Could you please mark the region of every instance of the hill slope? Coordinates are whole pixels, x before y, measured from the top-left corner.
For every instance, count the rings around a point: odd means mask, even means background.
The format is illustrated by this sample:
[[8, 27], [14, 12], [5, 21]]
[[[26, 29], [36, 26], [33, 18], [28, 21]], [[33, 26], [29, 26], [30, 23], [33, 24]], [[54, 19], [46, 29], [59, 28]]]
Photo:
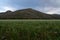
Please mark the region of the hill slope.
[[0, 13], [0, 19], [55, 19], [57, 17], [52, 15], [46, 14], [45, 13], [35, 10], [34, 10], [30, 8], [26, 9], [25, 9], [14, 11], [15, 12], [9, 11], [2, 13]]

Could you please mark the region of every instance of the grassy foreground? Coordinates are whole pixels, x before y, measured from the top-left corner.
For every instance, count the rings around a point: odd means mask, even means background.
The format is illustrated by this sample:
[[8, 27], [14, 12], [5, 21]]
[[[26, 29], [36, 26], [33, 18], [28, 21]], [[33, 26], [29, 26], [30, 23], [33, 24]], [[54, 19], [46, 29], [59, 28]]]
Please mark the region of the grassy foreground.
[[60, 21], [0, 21], [0, 40], [60, 40]]

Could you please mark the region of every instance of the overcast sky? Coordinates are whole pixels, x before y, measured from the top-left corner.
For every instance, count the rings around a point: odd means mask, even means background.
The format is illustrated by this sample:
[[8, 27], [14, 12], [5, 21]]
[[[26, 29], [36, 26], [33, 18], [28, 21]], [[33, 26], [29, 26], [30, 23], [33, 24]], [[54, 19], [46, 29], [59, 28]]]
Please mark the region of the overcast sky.
[[12, 11], [21, 9], [28, 8], [32, 8], [46, 13], [51, 14], [60, 14], [60, 0], [0, 0], [0, 12], [3, 12], [8, 10], [12, 10]]

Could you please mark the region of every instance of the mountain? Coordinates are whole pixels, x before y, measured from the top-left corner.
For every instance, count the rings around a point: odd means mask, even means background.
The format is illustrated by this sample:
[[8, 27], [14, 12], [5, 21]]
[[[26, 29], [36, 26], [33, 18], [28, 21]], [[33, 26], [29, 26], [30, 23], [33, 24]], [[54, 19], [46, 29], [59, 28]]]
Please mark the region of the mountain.
[[60, 19], [60, 14], [52, 14], [56, 19]]
[[[26, 8], [28, 9], [17, 10], [13, 12], [9, 10], [5, 12], [1, 13], [0, 14], [0, 19], [58, 19], [57, 16], [53, 15], [50, 15], [36, 10], [30, 8]], [[59, 16], [60, 16], [60, 15], [59, 14]]]

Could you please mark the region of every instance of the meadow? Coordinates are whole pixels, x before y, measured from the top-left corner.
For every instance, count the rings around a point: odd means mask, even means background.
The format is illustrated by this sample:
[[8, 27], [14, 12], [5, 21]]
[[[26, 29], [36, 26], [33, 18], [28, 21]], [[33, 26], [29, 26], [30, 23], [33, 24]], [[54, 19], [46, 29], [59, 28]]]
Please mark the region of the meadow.
[[43, 20], [39, 21], [35, 21], [37, 20], [33, 21], [11, 21], [7, 20], [9, 21], [5, 20], [7, 21], [2, 20], [4, 21], [0, 20], [0, 40], [60, 40], [60, 21], [55, 21], [57, 20], [53, 21], [52, 20], [50, 21], [41, 21]]

